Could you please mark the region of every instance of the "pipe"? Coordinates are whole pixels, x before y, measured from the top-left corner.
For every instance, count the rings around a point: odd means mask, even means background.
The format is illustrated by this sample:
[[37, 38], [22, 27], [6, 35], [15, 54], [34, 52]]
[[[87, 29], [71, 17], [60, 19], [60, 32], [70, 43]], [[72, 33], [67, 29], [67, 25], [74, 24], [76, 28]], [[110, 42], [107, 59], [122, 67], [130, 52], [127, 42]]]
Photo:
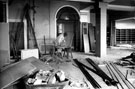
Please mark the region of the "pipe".
[[[126, 78], [121, 72], [113, 63], [110, 63], [115, 70], [121, 78], [123, 82], [126, 84], [127, 87], [128, 87], [129, 89], [132, 89], [133, 88], [133, 89], [135, 89], [135, 87]], [[132, 88], [128, 84], [129, 83], [132, 86]], [[123, 77], [125, 77], [123, 78]], [[127, 83], [127, 82], [129, 82]], [[123, 77], [122, 77], [123, 76]], [[126, 80], [127, 80], [127, 81]]]
[[[113, 75], [112, 76], [115, 77], [119, 84], [119, 83], [122, 89], [124, 89], [124, 88], [120, 82], [115, 73], [113, 72], [113, 70], [111, 69], [110, 65], [107, 62], [104, 63], [107, 64], [107, 67], [109, 72], [109, 71], [113, 73]], [[119, 89], [117, 84], [117, 88]], [[114, 75], [114, 76], [113, 75]]]
[[86, 70], [77, 59], [74, 59], [74, 61], [78, 66], [82, 72], [88, 80], [92, 85], [93, 87], [97, 89], [97, 88], [101, 88], [101, 87], [96, 81]]
[[89, 63], [96, 69], [98, 76], [99, 74], [101, 78], [102, 77], [106, 84], [109, 85], [114, 85], [114, 86], [118, 83], [116, 81], [112, 79], [104, 72], [97, 66], [99, 65], [97, 65], [89, 58], [86, 59], [88, 62]]

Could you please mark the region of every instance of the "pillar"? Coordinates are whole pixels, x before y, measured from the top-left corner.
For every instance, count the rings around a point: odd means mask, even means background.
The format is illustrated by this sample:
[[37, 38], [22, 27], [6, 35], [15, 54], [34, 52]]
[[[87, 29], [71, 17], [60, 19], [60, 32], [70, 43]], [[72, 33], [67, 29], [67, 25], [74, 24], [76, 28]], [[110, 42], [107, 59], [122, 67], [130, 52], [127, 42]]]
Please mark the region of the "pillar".
[[22, 22], [24, 22], [24, 49], [28, 49], [28, 40], [27, 35], [28, 37], [27, 32], [27, 23], [26, 19]]
[[96, 14], [96, 56], [101, 57], [105, 57], [107, 53], [107, 44], [106, 39], [107, 41], [107, 34], [106, 36], [107, 32], [107, 3], [99, 2], [97, 0], [95, 8]]

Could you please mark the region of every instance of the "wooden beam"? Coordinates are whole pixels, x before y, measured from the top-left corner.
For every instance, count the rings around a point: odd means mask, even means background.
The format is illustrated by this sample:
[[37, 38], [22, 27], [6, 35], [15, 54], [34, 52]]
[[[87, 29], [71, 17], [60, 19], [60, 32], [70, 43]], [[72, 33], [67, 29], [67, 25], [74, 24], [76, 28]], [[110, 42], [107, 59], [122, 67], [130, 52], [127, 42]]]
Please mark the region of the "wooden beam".
[[0, 85], [0, 89], [3, 89], [9, 86], [14, 82], [18, 80], [26, 75], [32, 73], [35, 69], [36, 71], [36, 67], [32, 64], [26, 60], [25, 60], [18, 62], [12, 65], [11, 65], [3, 70], [1, 71], [0, 76], [0, 83], [1, 81]]

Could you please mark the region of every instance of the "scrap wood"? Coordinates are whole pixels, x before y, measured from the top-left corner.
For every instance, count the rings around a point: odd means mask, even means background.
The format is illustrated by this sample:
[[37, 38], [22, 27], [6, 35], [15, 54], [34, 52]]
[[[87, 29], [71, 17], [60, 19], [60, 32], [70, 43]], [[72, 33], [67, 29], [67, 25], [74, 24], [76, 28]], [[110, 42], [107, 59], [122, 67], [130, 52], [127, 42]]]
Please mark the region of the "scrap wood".
[[23, 60], [27, 60], [27, 62], [29, 62], [35, 66], [38, 70], [42, 69], [43, 70], [51, 70], [53, 68], [51, 66], [46, 64], [42, 61], [34, 57], [30, 57]]
[[114, 71], [111, 67], [111, 65], [107, 62], [103, 62], [105, 63], [108, 70], [110, 74], [114, 80], [118, 81], [118, 84], [115, 86], [119, 89], [119, 85], [122, 89], [124, 89], [124, 88], [121, 83], [121, 82], [118, 78], [118, 77]]
[[128, 66], [124, 66], [122, 67], [128, 68], [135, 69], [135, 65], [126, 65]]
[[133, 73], [135, 76], [135, 70], [131, 70], [130, 74], [131, 72], [131, 76]]
[[129, 89], [135, 89], [135, 87], [123, 74], [112, 62], [110, 63], [111, 65], [118, 74], [122, 80]]
[[92, 85], [94, 88], [101, 88], [101, 87], [97, 82], [87, 71], [81, 64], [77, 59], [74, 59], [75, 62], [78, 66], [87, 79]]
[[39, 59], [46, 63], [49, 62], [47, 63], [52, 62], [64, 62], [64, 60], [56, 55], [45, 55]]
[[56, 62], [63, 62], [65, 61], [61, 58], [55, 55], [53, 57]]
[[97, 74], [103, 79], [103, 82], [104, 80], [107, 85], [114, 85], [115, 86], [118, 82], [111, 78], [99, 67], [98, 66], [94, 61], [91, 60], [93, 59], [87, 58], [86, 57], [87, 62], [91, 64], [95, 69]]
[[46, 44], [45, 35], [44, 37], [44, 43], [45, 55], [46, 53]]
[[7, 68], [0, 73], [0, 89], [6, 88], [7, 87], [16, 81], [25, 76], [31, 73], [36, 70], [36, 67], [32, 64], [26, 60], [22, 60], [24, 61], [21, 61], [14, 65]]
[[134, 68], [135, 64], [135, 63], [129, 60], [119, 60], [119, 62], [113, 62], [116, 64], [124, 67], [129, 66], [133, 66]]
[[53, 69], [50, 65], [46, 64], [40, 60], [34, 57], [30, 57], [30, 58], [24, 60], [28, 60], [37, 59], [33, 61], [30, 62], [39, 70], [41, 69], [44, 70], [49, 70]]
[[46, 63], [48, 61], [52, 59], [53, 57], [50, 55], [42, 55], [44, 56], [40, 57], [40, 60]]
[[[118, 82], [112, 79], [107, 75], [107, 77], [105, 73], [104, 74], [100, 71], [95, 68], [96, 69], [92, 69], [84, 64], [80, 62], [80, 63], [82, 66], [96, 74], [103, 79], [106, 83], [106, 84], [111, 85], [110, 81], [111, 79], [111, 81], [115, 86], [115, 82], [116, 83]], [[76, 68], [77, 66], [73, 64]], [[108, 80], [109, 77], [110, 80]], [[94, 67], [93, 66], [93, 68], [94, 68]], [[100, 70], [101, 70], [101, 69], [100, 68]]]
[[131, 65], [135, 65], [135, 52], [132, 52], [131, 54], [125, 57], [122, 57], [121, 60], [120, 58], [118, 62], [115, 63], [123, 66]]

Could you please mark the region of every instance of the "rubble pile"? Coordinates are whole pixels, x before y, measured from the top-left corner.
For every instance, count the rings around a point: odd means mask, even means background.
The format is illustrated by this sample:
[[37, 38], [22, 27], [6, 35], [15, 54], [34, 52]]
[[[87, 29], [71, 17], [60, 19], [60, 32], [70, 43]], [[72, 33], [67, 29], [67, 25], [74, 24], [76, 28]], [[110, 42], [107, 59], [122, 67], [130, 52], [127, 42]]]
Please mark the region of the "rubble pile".
[[44, 70], [39, 70], [38, 72], [28, 78], [26, 82], [28, 84], [36, 85], [49, 84], [56, 84], [64, 82], [67, 82], [68, 79], [66, 77], [64, 71], [60, 70], [59, 70], [55, 72], [54, 70], [42, 71]]

